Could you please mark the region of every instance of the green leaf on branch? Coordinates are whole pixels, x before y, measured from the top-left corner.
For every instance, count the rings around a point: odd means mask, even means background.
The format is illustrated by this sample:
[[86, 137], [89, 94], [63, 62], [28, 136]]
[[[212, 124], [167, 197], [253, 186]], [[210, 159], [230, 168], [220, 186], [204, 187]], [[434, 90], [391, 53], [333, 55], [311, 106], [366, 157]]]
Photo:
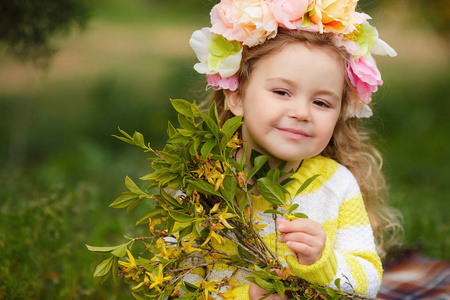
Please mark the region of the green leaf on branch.
[[236, 178], [231, 176], [226, 176], [223, 182], [224, 189], [220, 189], [220, 191], [222, 195], [228, 203], [232, 203], [235, 195], [236, 194], [237, 182]]
[[122, 133], [123, 137], [121, 136], [112, 135], [112, 136], [117, 138], [127, 143], [134, 145], [134, 143], [133, 139], [129, 134], [124, 131], [120, 129], [120, 127], [117, 129]]
[[283, 215], [283, 213], [274, 209], [268, 209], [263, 212], [266, 214], [274, 214]]
[[145, 144], [144, 138], [142, 134], [138, 132], [135, 132], [133, 136], [133, 141], [135, 144], [136, 145], [142, 148], [147, 149], [146, 145]]
[[135, 198], [128, 206], [127, 209], [127, 213], [129, 213], [145, 198], [147, 198], [143, 195], [139, 196], [136, 200]]
[[177, 131], [182, 135], [185, 137], [187, 137], [191, 139], [195, 134], [196, 133], [186, 129], [178, 129]]
[[185, 145], [186, 144], [191, 140], [191, 137], [183, 135], [182, 133], [178, 132], [177, 132], [169, 138], [168, 143], [181, 144]]
[[141, 190], [134, 182], [132, 179], [127, 176], [126, 177], [125, 182], [126, 186], [131, 192], [136, 194], [139, 195], [145, 195], [146, 193]]
[[134, 292], [132, 292], [132, 296], [137, 300], [145, 300], [145, 298]]
[[114, 256], [121, 257], [125, 256], [127, 248], [127, 247], [129, 243], [125, 243], [117, 246], [101, 247], [99, 247], [91, 246], [86, 244], [87, 249], [92, 252], [103, 253], [110, 253], [114, 255]]
[[286, 191], [280, 184], [276, 183], [265, 177], [257, 180], [257, 186], [258, 190], [264, 198], [265, 199], [269, 202], [275, 205], [284, 205], [285, 203], [285, 195]]
[[110, 207], [117, 208], [123, 208], [128, 206], [134, 201], [138, 200], [139, 198], [139, 196], [133, 193], [129, 192], [124, 192], [124, 193], [113, 201], [110, 205]]
[[298, 218], [304, 218], [308, 219], [308, 216], [306, 214], [300, 213], [294, 213], [293, 215]]
[[219, 139], [219, 132], [220, 132], [218, 124], [209, 116], [205, 114], [202, 113], [201, 116], [210, 132], [211, 132], [216, 139]]
[[182, 223], [186, 223], [194, 221], [195, 218], [192, 216], [186, 214], [171, 210], [168, 211], [168, 212], [171, 217], [175, 220]]
[[254, 278], [255, 283], [261, 287], [262, 288], [268, 291], [274, 291], [275, 289], [274, 285], [256, 276]]
[[[175, 224], [176, 221], [174, 219], [170, 219], [170, 217], [166, 222], [167, 231], [168, 235], [172, 235]], [[170, 211], [169, 214], [170, 216]]]
[[223, 124], [222, 129], [223, 132], [231, 138], [239, 127], [242, 125], [242, 116], [235, 116], [229, 119]]
[[100, 253], [109, 253], [117, 248], [121, 246], [122, 245], [116, 246], [111, 246], [101, 247], [91, 246], [86, 244], [86, 248], [87, 247], [89, 251]]
[[200, 228], [202, 221], [195, 221], [192, 228], [193, 229], [193, 233], [196, 237], [200, 237], [201, 235]]
[[286, 296], [285, 295], [285, 293], [286, 289], [284, 285], [281, 281], [277, 280], [275, 280], [273, 285], [275, 289], [276, 292], [282, 297]]
[[194, 225], [195, 224], [191, 224], [181, 230], [179, 233], [178, 241], [179, 239], [179, 241], [183, 239], [183, 238], [191, 233], [192, 233]]
[[235, 133], [238, 128], [242, 125], [242, 116], [235, 116], [234, 118], [228, 119], [222, 127], [222, 131], [224, 134], [220, 142], [220, 149], [223, 150], [225, 149], [228, 143]]
[[186, 116], [179, 114], [178, 117], [179, 124], [186, 130], [187, 130], [193, 133], [197, 131], [198, 131], [198, 129], [193, 122], [186, 117]]
[[238, 204], [239, 202], [239, 207], [240, 211], [244, 211], [245, 206], [248, 204], [248, 200], [246, 196], [244, 195], [242, 195], [241, 199], [240, 197]]
[[189, 102], [185, 100], [181, 99], [170, 99], [171, 102], [176, 111], [182, 115], [186, 116], [187, 117], [194, 117], [194, 114], [192, 110], [192, 104]]
[[169, 138], [173, 136], [173, 135], [177, 133], [176, 129], [175, 128], [171, 122], [169, 120], [168, 125], [167, 133], [169, 137]]
[[317, 174], [307, 179], [297, 191], [294, 196], [294, 198], [301, 194], [316, 178], [320, 176], [320, 174]]
[[149, 211], [141, 215], [136, 222], [136, 225], [139, 225], [148, 222], [149, 218], [152, 218], [156, 216], [160, 216], [164, 211], [164, 210], [159, 208], [155, 208], [155, 209]]
[[214, 139], [210, 139], [203, 145], [201, 149], [201, 153], [204, 158], [208, 158], [209, 154], [216, 144], [216, 140]]
[[112, 269], [112, 267], [114, 264], [114, 260], [119, 259], [115, 256], [111, 256], [110, 258], [106, 259], [99, 264], [96, 268], [94, 273], [94, 277], [103, 277], [102, 282], [108, 278], [111, 273]]
[[184, 283], [183, 281], [183, 289], [188, 292], [195, 292], [200, 288], [195, 285], [190, 283], [189, 283], [185, 281]]
[[177, 200], [167, 193], [164, 189], [160, 189], [160, 193], [164, 200], [173, 207], [178, 208], [184, 208], [184, 206], [177, 201]]
[[338, 278], [334, 281], [334, 283], [340, 293], [342, 293], [341, 287], [340, 284], [341, 280], [342, 279]]
[[296, 209], [298, 208], [299, 204], [295, 203], [296, 204], [291, 205], [288, 210], [287, 213], [289, 215]]
[[213, 101], [209, 108], [208, 115], [215, 123], [215, 124], [219, 124], [219, 120], [217, 108], [215, 101], [214, 103]]
[[254, 165], [253, 167], [249, 172], [247, 176], [247, 180], [251, 179], [260, 169], [264, 166], [268, 159], [268, 156], [262, 155], [260, 155], [254, 159]]
[[266, 176], [268, 178], [274, 182], [279, 182], [280, 176], [281, 176], [281, 172], [278, 168], [274, 168], [269, 171]]
[[212, 195], [221, 196], [221, 194], [217, 191], [215, 191], [213, 186], [210, 184], [204, 181], [188, 179], [187, 181], [192, 187], [200, 192], [208, 195]]
[[124, 256], [126, 255], [126, 251], [128, 246], [128, 243], [124, 244], [123, 244], [115, 248], [111, 253], [112, 254], [117, 257], [119, 258]]

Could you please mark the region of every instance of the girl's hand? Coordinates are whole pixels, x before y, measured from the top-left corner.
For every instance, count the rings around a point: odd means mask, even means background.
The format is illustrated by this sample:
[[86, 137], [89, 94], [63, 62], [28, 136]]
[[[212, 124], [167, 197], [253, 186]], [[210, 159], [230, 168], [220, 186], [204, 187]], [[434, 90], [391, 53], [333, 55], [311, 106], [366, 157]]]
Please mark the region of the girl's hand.
[[279, 241], [287, 244], [285, 245], [296, 253], [299, 263], [305, 265], [310, 265], [316, 262], [321, 257], [325, 244], [326, 238], [326, 234], [321, 224], [312, 220], [300, 218], [290, 222], [284, 219], [278, 219], [277, 223], [278, 229], [283, 235], [279, 236]]
[[[262, 298], [269, 292], [256, 284], [250, 282], [249, 295], [250, 300], [257, 300]], [[278, 293], [273, 293], [275, 294], [272, 294], [268, 297], [264, 299], [271, 300], [286, 300], [289, 298], [279, 296]]]

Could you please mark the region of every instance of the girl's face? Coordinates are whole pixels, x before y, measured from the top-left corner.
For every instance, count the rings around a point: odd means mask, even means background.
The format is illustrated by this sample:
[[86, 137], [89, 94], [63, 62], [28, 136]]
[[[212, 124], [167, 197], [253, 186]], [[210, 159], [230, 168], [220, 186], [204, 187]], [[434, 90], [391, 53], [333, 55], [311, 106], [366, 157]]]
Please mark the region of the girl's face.
[[226, 91], [226, 97], [227, 105], [234, 114], [243, 116], [242, 135], [250, 150], [255, 150], [269, 157], [269, 163], [274, 167], [287, 160], [286, 170], [297, 168], [303, 159], [309, 158], [321, 153], [330, 141], [336, 124], [340, 115], [342, 98], [344, 87], [344, 69], [336, 54], [327, 51], [314, 46], [310, 48], [301, 43], [287, 44], [279, 53], [263, 57], [255, 65], [242, 95], [238, 92]]

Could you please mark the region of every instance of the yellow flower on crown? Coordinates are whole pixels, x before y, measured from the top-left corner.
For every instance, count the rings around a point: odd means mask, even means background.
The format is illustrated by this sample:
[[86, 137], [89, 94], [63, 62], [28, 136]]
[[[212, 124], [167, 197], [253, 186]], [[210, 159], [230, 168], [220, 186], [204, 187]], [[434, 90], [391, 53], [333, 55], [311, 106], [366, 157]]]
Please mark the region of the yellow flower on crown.
[[347, 27], [353, 23], [353, 21], [357, 0], [315, 0], [315, 6], [312, 12], [310, 12], [310, 18], [313, 23], [318, 25], [320, 32], [323, 32], [324, 29], [334, 32], [339, 33], [343, 33], [347, 28]]

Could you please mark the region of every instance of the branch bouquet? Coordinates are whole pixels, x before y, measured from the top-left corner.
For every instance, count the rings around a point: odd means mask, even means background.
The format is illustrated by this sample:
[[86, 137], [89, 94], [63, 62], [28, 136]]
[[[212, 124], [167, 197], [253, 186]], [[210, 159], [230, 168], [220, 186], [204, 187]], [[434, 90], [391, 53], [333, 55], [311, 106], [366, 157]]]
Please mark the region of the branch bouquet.
[[[197, 105], [183, 100], [170, 100], [178, 113], [179, 129], [169, 123], [168, 130], [169, 138], [163, 150], [157, 151], [144, 141], [143, 135], [136, 131], [132, 136], [119, 129], [123, 136], [115, 136], [150, 153], [153, 172], [141, 178], [145, 183], [141, 188], [128, 177], [124, 180], [128, 189], [109, 206], [116, 208], [126, 208], [129, 212], [142, 202], [150, 202], [153, 208], [138, 218], [136, 224], [147, 224], [149, 229], [147, 236], [131, 238], [124, 244], [110, 247], [99, 247], [87, 246], [90, 251], [110, 254], [109, 258], [100, 263], [95, 270], [94, 277], [99, 277], [103, 283], [110, 275], [116, 280], [119, 276], [132, 286], [132, 295], [137, 299], [214, 299], [217, 295], [224, 299], [232, 299], [232, 291], [238, 284], [233, 279], [236, 272], [248, 272], [247, 280], [255, 283], [272, 293], [277, 293], [290, 299], [361, 299], [361, 296], [342, 292], [337, 281], [338, 290], [313, 285], [293, 275], [278, 259], [278, 248], [271, 250], [259, 233], [258, 219], [253, 210], [251, 197], [257, 190], [273, 207], [264, 212], [272, 215], [274, 221], [280, 217], [290, 220], [308, 217], [296, 210], [299, 204], [292, 204], [292, 199], [299, 195], [319, 174], [306, 180], [294, 195], [290, 195], [286, 189], [292, 179], [280, 180], [289, 174], [282, 171], [285, 166], [269, 169], [267, 157], [253, 152], [249, 163], [245, 161], [247, 149], [244, 149], [243, 159], [239, 162], [232, 156], [243, 143], [236, 132], [242, 123], [239, 115], [220, 124], [215, 103], [211, 105], [207, 114], [200, 111]], [[208, 275], [220, 262], [234, 270], [232, 276], [226, 276], [220, 280], [208, 280]], [[223, 245], [230, 242], [237, 247], [237, 253], [230, 253], [216, 249], [215, 245]], [[203, 279], [196, 282], [188, 282], [189, 275], [197, 274], [200, 269], [204, 272]], [[135, 243], [143, 243], [138, 248]]]

